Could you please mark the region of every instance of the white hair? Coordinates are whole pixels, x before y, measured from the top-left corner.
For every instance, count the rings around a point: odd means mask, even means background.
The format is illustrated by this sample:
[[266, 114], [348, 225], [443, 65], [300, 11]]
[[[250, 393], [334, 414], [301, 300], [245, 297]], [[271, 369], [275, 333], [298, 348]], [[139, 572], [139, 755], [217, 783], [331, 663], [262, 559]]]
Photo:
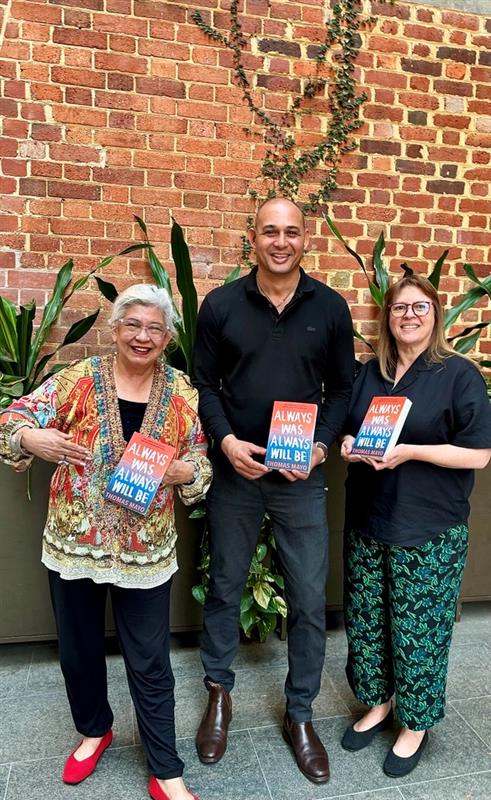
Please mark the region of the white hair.
[[129, 307], [135, 305], [139, 305], [158, 308], [161, 312], [164, 319], [165, 324], [172, 336], [175, 336], [176, 332], [175, 324], [176, 314], [172, 301], [166, 289], [150, 284], [136, 284], [129, 287], [119, 294], [113, 305], [112, 312], [109, 319], [109, 323], [112, 327], [119, 322], [125, 315]]

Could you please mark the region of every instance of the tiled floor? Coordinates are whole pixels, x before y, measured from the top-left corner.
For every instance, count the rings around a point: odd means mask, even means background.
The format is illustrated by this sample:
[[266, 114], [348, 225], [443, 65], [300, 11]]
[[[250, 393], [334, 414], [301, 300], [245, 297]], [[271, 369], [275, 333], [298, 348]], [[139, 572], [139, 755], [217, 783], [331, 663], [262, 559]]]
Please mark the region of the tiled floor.
[[[395, 734], [389, 731], [376, 738], [370, 748], [353, 755], [342, 750], [339, 743], [343, 729], [356, 716], [358, 708], [344, 679], [345, 637], [341, 628], [328, 631], [327, 652], [322, 690], [315, 704], [316, 728], [330, 753], [332, 776], [330, 782], [320, 787], [310, 783], [298, 771], [279, 731], [283, 710], [282, 688], [286, 671], [286, 644], [273, 636], [265, 645], [243, 644], [236, 663], [237, 679], [234, 694], [234, 716], [227, 754], [218, 765], [201, 766], [194, 748], [194, 734], [206, 700], [197, 646], [176, 636], [173, 649], [173, 662], [176, 679], [176, 716], [179, 751], [186, 763], [186, 782], [205, 800], [320, 800], [339, 797], [355, 800], [491, 800], [491, 604], [465, 605], [461, 622], [456, 625], [451, 656], [446, 720], [433, 731], [423, 760], [413, 774], [398, 782], [385, 777], [380, 766]], [[140, 748], [121, 658], [115, 654], [108, 657], [111, 702], [115, 713], [114, 744], [103, 757], [96, 772], [84, 783], [76, 787], [64, 786], [59, 777], [64, 759], [79, 739], [72, 726], [54, 644], [0, 645], [0, 800], [59, 800], [145, 800], [147, 772]]]

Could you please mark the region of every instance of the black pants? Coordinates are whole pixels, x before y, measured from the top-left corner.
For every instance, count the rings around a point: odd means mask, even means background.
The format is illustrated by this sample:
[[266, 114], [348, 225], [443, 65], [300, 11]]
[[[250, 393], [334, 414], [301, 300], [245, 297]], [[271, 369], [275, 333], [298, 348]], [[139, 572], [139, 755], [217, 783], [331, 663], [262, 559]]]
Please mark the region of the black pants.
[[288, 647], [289, 670], [285, 686], [287, 709], [292, 719], [305, 722], [312, 717], [312, 703], [319, 691], [325, 652], [325, 588], [327, 573], [328, 543], [323, 470], [316, 468], [306, 481], [290, 482], [278, 475], [271, 475], [252, 481], [243, 478], [230, 468], [214, 463], [214, 481], [206, 499], [210, 534], [210, 587], [205, 606], [201, 654], [206, 677], [230, 690], [234, 687], [234, 674], [230, 667], [238, 649], [240, 602], [263, 515], [266, 510], [272, 519], [278, 554], [284, 579], [287, 605]]
[[59, 639], [60, 661], [75, 727], [83, 736], [100, 737], [113, 725], [113, 714], [108, 701], [105, 653], [105, 610], [107, 593], [110, 592], [118, 639], [125, 664], [130, 691], [135, 708], [141, 739], [151, 773], [159, 778], [168, 779], [181, 776], [184, 765], [176, 753], [174, 713], [174, 679], [169, 658], [169, 603], [171, 580], [153, 589], [124, 589], [108, 584], [96, 584], [91, 579], [63, 580], [58, 573], [50, 570], [49, 580]]

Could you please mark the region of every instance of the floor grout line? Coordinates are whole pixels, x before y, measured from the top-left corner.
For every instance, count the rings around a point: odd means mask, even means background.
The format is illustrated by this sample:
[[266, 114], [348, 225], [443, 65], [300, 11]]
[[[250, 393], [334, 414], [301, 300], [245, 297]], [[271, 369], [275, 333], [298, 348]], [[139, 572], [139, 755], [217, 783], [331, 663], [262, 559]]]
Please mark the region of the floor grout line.
[[5, 791], [4, 790], [3, 800], [6, 800], [9, 786], [10, 778], [12, 770], [12, 764], [10, 764], [6, 782]]
[[267, 791], [271, 800], [273, 800], [273, 796], [267, 779], [258, 753], [251, 734], [250, 729], [248, 729], [248, 734], [260, 769], [264, 780]]
[[454, 712], [458, 715], [467, 726], [474, 734], [485, 746], [489, 750], [490, 744], [482, 738], [480, 734], [476, 731], [468, 720], [462, 715], [458, 709], [454, 707], [452, 700], [449, 704], [452, 708]]

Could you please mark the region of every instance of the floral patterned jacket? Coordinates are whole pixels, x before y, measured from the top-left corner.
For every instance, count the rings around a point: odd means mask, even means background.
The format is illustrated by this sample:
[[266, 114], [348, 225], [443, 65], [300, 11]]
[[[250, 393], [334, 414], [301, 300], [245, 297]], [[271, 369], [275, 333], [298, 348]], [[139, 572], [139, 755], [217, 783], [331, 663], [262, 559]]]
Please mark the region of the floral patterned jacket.
[[[143, 516], [105, 500], [103, 495], [109, 479], [125, 448], [112, 365], [112, 356], [88, 358], [68, 366], [44, 382], [37, 390], [15, 402], [3, 412], [11, 420], [0, 425], [0, 460], [11, 465], [19, 464], [19, 455], [12, 450], [8, 427], [24, 418], [31, 425], [44, 428], [53, 427], [73, 435], [74, 441], [90, 449], [93, 457], [84, 468], [62, 464], [57, 467], [52, 478], [47, 519], [43, 536], [43, 563], [67, 579], [89, 578], [99, 583], [106, 582], [129, 588], [149, 588], [165, 582], [177, 569], [175, 544], [177, 536], [174, 514], [174, 487], [165, 483], [165, 475], [147, 515]], [[176, 458], [192, 462], [195, 466], [195, 477], [192, 483], [176, 487], [184, 504], [192, 504], [203, 497], [211, 482], [211, 466], [206, 456], [207, 444], [197, 413], [198, 394], [184, 374], [164, 364], [156, 372], [140, 432], [176, 447]]]

